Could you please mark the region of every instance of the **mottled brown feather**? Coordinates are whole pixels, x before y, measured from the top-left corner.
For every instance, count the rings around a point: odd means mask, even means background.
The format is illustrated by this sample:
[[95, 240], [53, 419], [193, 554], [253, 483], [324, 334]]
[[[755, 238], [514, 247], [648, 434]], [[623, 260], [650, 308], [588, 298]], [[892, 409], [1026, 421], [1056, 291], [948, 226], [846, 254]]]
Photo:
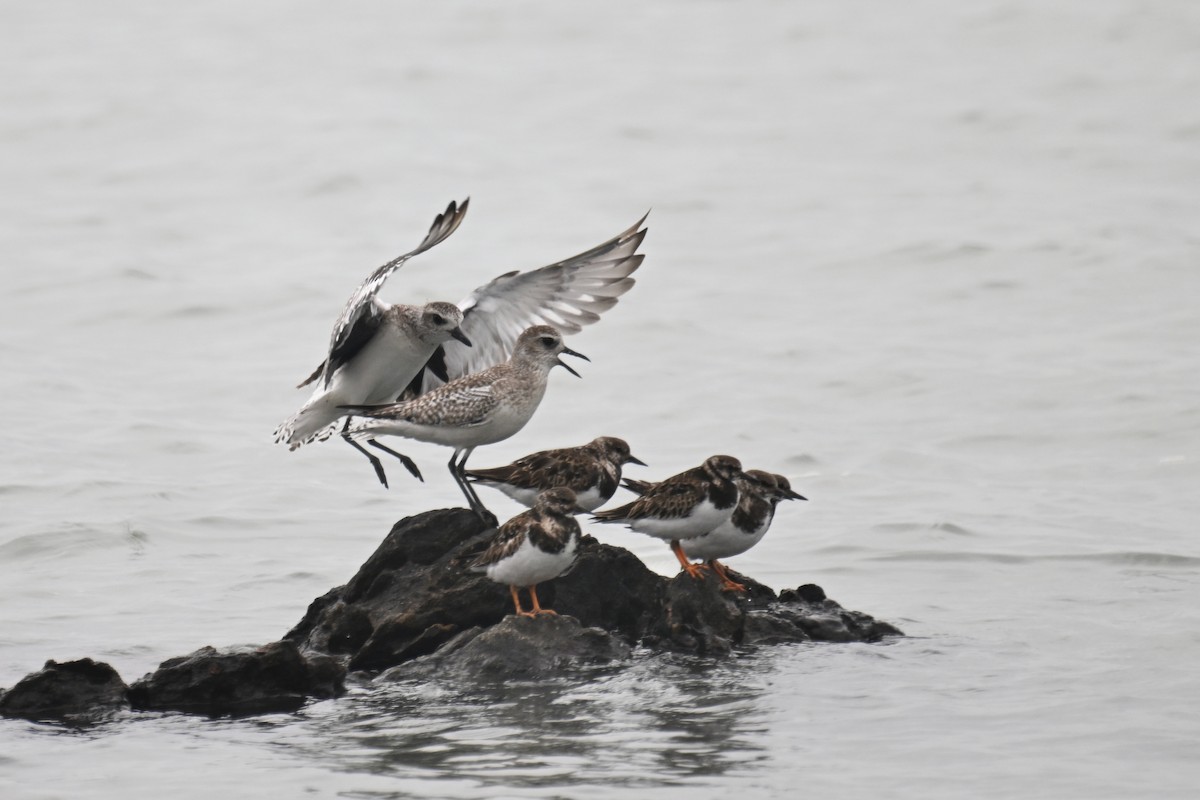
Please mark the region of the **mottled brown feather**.
[[472, 568], [483, 569], [515, 554], [527, 538], [538, 549], [553, 554], [561, 552], [573, 537], [578, 537], [581, 531], [577, 520], [571, 515], [553, 510], [539, 505], [518, 514], [501, 526], [489, 547], [471, 564]]
[[727, 507], [736, 500], [736, 489], [731, 482], [728, 487], [733, 493], [733, 498], [728, 498], [728, 491], [723, 491], [725, 487], [715, 486], [712, 477], [701, 467], [696, 467], [650, 486], [640, 498], [624, 506], [594, 513], [596, 520], [630, 520], [651, 517], [662, 519], [678, 519], [687, 517], [696, 506], [707, 498], [716, 502], [713, 498], [714, 490], [719, 498], [725, 501], [720, 507]]
[[469, 477], [508, 484], [519, 488], [542, 489], [565, 486], [581, 493], [599, 484], [600, 494], [609, 497], [615, 492], [619, 465], [614, 472], [604, 468], [609, 462], [589, 444], [581, 447], [556, 449], [538, 452], [521, 458], [506, 466], [465, 471]]

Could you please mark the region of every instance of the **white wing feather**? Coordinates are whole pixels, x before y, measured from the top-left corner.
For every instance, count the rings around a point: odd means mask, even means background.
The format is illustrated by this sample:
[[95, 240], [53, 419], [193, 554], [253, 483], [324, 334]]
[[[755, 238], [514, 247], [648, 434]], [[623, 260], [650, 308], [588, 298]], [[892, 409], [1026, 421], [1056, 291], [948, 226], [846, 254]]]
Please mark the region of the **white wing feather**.
[[[474, 290], [459, 306], [464, 312], [463, 331], [472, 342], [472, 348], [453, 340], [444, 344], [441, 352], [450, 381], [508, 360], [520, 332], [533, 325], [550, 324], [564, 334], [578, 333], [583, 326], [599, 321], [600, 314], [612, 307], [636, 283], [631, 274], [639, 268], [645, 256], [635, 253], [648, 231], [642, 227], [648, 213], [632, 226], [606, 242], [568, 259], [528, 272], [509, 272]], [[444, 382], [426, 368], [421, 390], [424, 394]]]

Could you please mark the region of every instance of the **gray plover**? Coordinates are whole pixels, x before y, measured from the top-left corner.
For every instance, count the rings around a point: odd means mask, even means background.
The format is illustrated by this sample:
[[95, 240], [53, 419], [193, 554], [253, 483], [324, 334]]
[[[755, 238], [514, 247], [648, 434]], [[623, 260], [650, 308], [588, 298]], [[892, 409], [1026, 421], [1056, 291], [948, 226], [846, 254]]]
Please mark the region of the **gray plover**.
[[[388, 484], [380, 461], [335, 425], [343, 405], [373, 405], [413, 398], [443, 383], [504, 362], [511, 354], [519, 333], [532, 325], [548, 324], [569, 335], [594, 322], [635, 284], [631, 276], [645, 258], [636, 252], [646, 233], [641, 220], [616, 236], [571, 258], [529, 272], [509, 271], [473, 291], [451, 311], [442, 303], [407, 308], [438, 314], [442, 322], [430, 316], [421, 330], [405, 327], [392, 319], [404, 316], [376, 297], [385, 280], [409, 259], [442, 242], [457, 229], [467, 210], [469, 199], [460, 205], [453, 202], [439, 215], [418, 248], [379, 267], [357, 288], [334, 326], [327, 358], [301, 386], [320, 379], [317, 392], [302, 411], [276, 430], [276, 442], [287, 442], [291, 448], [338, 434], [367, 457], [383, 485]], [[368, 443], [399, 458], [416, 477], [421, 475], [412, 460], [369, 439]]]
[[[702, 559], [720, 578], [723, 591], [745, 591], [745, 586], [734, 581], [719, 560], [742, 554], [762, 540], [771, 525], [778, 503], [785, 499], [802, 500], [808, 499], [793, 491], [786, 477], [759, 470], [746, 470], [746, 478], [738, 479], [739, 501], [730, 519], [707, 533], [681, 541], [681, 546], [688, 559]], [[651, 486], [643, 482], [626, 480], [623, 485], [641, 494]]]
[[[358, 288], [346, 304], [333, 329], [327, 357], [298, 388], [318, 383], [311, 398], [275, 431], [275, 443], [287, 443], [292, 451], [307, 443], [329, 438], [336, 430], [336, 423], [346, 412], [339, 407], [349, 404], [377, 404], [394, 402], [443, 343], [455, 338], [465, 346], [472, 344], [460, 328], [464, 313], [452, 303], [435, 302], [420, 306], [384, 303], [376, 297], [386, 279], [409, 259], [437, 245], [451, 235], [461, 223], [469, 204], [469, 198], [459, 206], [454, 201], [435, 219], [427, 235], [417, 248], [377, 268]], [[383, 485], [388, 485], [380, 460], [348, 437], [342, 437], [369, 459]], [[421, 475], [415, 464], [406, 457], [391, 450], [418, 479]]]
[[565, 485], [576, 493], [578, 506], [584, 511], [592, 512], [610, 499], [620, 484], [623, 464], [631, 463], [646, 466], [643, 462], [632, 455], [629, 446], [623, 439], [604, 436], [582, 446], [541, 451], [521, 458], [509, 465], [495, 468], [469, 470], [464, 473], [472, 483], [496, 489], [525, 506], [532, 507], [542, 491]]
[[678, 559], [682, 569], [694, 578], [701, 577], [704, 568], [689, 561], [681, 547], [681, 542], [707, 533], [730, 519], [738, 502], [739, 490], [735, 480], [745, 477], [740, 462], [732, 456], [718, 455], [707, 459], [703, 464], [648, 487], [644, 495], [633, 502], [617, 508], [596, 512], [592, 519], [597, 522], [626, 524], [632, 530], [669, 541], [671, 549]]
[[[556, 578], [568, 570], [574, 562], [580, 536], [580, 527], [573, 515], [578, 509], [576, 494], [566, 486], [540, 492], [531, 509], [522, 512], [506, 522], [500, 527], [494, 540], [485, 552], [471, 564], [471, 568], [485, 573], [492, 580], [509, 586], [517, 616], [531, 616], [556, 613], [540, 606], [536, 590], [537, 584]], [[533, 609], [527, 612], [522, 609], [518, 591], [521, 587], [528, 588]]]
[[551, 326], [537, 325], [522, 332], [508, 362], [453, 380], [411, 400], [384, 406], [350, 406], [345, 409], [360, 419], [352, 419], [345, 430], [351, 438], [369, 440], [380, 435], [396, 435], [455, 448], [449, 463], [450, 472], [473, 510], [487, 522], [490, 515], [464, 477], [465, 463], [476, 447], [501, 441], [520, 431], [530, 419], [543, 398], [551, 369], [560, 365], [578, 377], [578, 373], [559, 358], [561, 353], [587, 359], [584, 355], [566, 347], [559, 332]]

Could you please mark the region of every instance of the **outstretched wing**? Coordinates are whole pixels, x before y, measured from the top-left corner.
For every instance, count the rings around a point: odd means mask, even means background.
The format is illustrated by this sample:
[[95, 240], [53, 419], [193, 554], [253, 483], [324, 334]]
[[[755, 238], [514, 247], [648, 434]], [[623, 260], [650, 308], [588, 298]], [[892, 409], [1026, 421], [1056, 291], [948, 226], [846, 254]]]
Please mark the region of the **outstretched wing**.
[[584, 326], [594, 322], [636, 283], [631, 276], [642, 263], [644, 256], [636, 253], [647, 232], [644, 215], [637, 223], [611, 239], [582, 253], [554, 264], [524, 273], [517, 271], [507, 273], [478, 288], [458, 306], [465, 312], [461, 329], [472, 342], [471, 348], [453, 340], [445, 343], [433, 356], [410, 390], [424, 393], [444, 382], [433, 371], [437, 366], [452, 380], [503, 362], [508, 359], [521, 332], [532, 325], [549, 324], [564, 334], [576, 333]]
[[347, 302], [333, 329], [331, 336], [328, 356], [323, 366], [299, 386], [305, 385], [318, 377], [322, 378], [325, 388], [329, 386], [333, 375], [340, 366], [350, 360], [374, 334], [381, 323], [387, 307], [375, 298], [388, 277], [409, 259], [435, 246], [450, 236], [462, 222], [469, 205], [468, 197], [461, 205], [451, 201], [444, 212], [436, 217], [426, 236], [417, 248], [382, 265], [364, 280]]

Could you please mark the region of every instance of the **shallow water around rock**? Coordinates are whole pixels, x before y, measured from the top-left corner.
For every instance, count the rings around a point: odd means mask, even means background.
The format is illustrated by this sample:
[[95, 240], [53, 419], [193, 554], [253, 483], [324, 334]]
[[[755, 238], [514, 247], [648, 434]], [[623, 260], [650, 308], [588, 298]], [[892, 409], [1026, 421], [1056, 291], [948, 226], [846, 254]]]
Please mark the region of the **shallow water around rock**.
[[[428, 482], [398, 477], [385, 492], [360, 456], [338, 443], [287, 453], [269, 435], [305, 398], [292, 388], [322, 359], [334, 316], [369, 270], [415, 245], [448, 200], [471, 196], [471, 213], [451, 239], [392, 277], [385, 300], [457, 300], [503, 271], [546, 265], [607, 239], [652, 208], [637, 287], [569, 345], [590, 357], [581, 381], [557, 370], [537, 416], [517, 438], [475, 452], [471, 465], [496, 467], [530, 451], [619, 434], [648, 465], [634, 477], [663, 478], [719, 452], [785, 475], [811, 502], [784, 507], [765, 540], [730, 566], [776, 588], [818, 584], [840, 603], [897, 624], [908, 636], [876, 644], [781, 644], [718, 661], [663, 654], [618, 671], [488, 691], [434, 682], [367, 688], [287, 714], [213, 720], [171, 713], [78, 729], [0, 720], [0, 796], [25, 799], [275, 795], [360, 798], [609, 797], [618, 790], [648, 798], [819, 795], [850, 798], [1192, 798], [1200, 773], [1195, 756], [1200, 575], [1200, 372], [1196, 219], [1200, 219], [1200, 13], [1194, 3], [1106, 0], [795, 4], [359, 4], [348, 9], [270, 1], [255, 4], [25, 3], [0, 10], [8, 44], [0, 54], [0, 348], [5, 455], [0, 460], [0, 687], [55, 661], [93, 657], [136, 679], [174, 655], [278, 640], [312, 599], [354, 574], [396, 518], [460, 503], [441, 448], [410, 446]], [[592, 532], [667, 576], [677, 567], [662, 542], [610, 529]], [[518, 509], [499, 496], [485, 499], [502, 519]]]

